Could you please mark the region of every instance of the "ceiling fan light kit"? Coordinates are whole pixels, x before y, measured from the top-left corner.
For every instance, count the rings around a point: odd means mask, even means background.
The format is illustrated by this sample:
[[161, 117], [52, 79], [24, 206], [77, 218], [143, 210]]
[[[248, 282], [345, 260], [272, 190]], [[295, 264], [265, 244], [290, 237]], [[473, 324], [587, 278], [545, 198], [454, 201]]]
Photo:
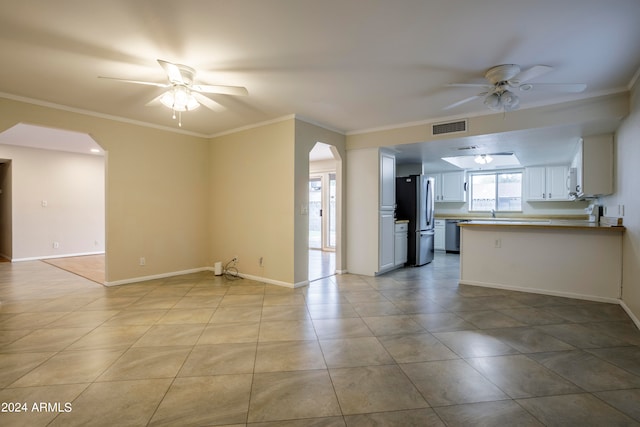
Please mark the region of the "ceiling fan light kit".
[[192, 111], [200, 106], [199, 102], [195, 98], [187, 88], [182, 86], [174, 86], [171, 90], [164, 93], [160, 98], [160, 102], [167, 107], [175, 111], [183, 112], [184, 111]]
[[525, 82], [552, 71], [552, 67], [544, 65], [537, 65], [525, 70], [515, 64], [504, 64], [489, 68], [483, 76], [488, 82], [483, 84], [467, 83], [452, 83], [447, 86], [454, 87], [479, 87], [485, 90], [477, 95], [456, 102], [446, 107], [445, 110], [453, 108], [479, 98], [484, 98], [484, 105], [494, 111], [502, 111], [506, 112], [516, 110], [520, 105], [520, 99], [513, 91], [517, 89], [523, 92], [533, 91], [537, 88], [544, 89], [544, 88], [562, 92], [577, 93], [586, 90], [586, 84], [566, 84], [544, 83], [534, 84]]
[[[146, 104], [151, 105], [158, 101], [163, 105], [172, 110], [174, 119], [178, 118], [178, 125], [182, 127], [181, 117], [181, 113], [196, 110], [201, 104], [212, 110], [217, 111], [225, 109], [222, 105], [212, 99], [201, 94], [203, 93], [233, 95], [243, 96], [248, 94], [247, 88], [237, 86], [211, 85], [194, 85], [195, 69], [185, 65], [173, 63], [158, 59], [157, 61], [167, 74], [168, 83], [160, 83], [131, 80], [99, 76], [99, 78], [104, 78], [129, 83], [153, 86], [164, 88], [168, 88], [169, 90]], [[178, 114], [176, 118], [176, 111]]]
[[475, 163], [480, 164], [488, 164], [492, 162], [494, 160], [493, 159], [490, 155], [486, 154], [483, 154], [475, 156], [474, 161]]

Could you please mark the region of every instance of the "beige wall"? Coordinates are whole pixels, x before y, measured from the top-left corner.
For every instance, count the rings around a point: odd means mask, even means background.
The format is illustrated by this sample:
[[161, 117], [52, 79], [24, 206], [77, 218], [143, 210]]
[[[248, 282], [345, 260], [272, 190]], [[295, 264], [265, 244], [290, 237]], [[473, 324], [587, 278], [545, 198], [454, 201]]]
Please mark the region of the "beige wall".
[[[583, 299], [615, 303], [620, 296], [622, 248], [622, 231], [615, 229], [557, 229], [498, 226], [462, 226], [461, 234], [460, 283]], [[495, 241], [501, 242], [498, 248]]]
[[[299, 208], [308, 201], [309, 150], [319, 141], [335, 146], [339, 156], [345, 157], [344, 136], [293, 117], [274, 123], [210, 139], [103, 118], [14, 100], [0, 99], [0, 132], [20, 122], [87, 133], [106, 150], [105, 215], [107, 266], [107, 283], [119, 284], [211, 267], [215, 261], [227, 261], [235, 256], [239, 257], [238, 269], [245, 275], [288, 286], [306, 284], [308, 264], [308, 219]], [[339, 250], [337, 265], [344, 265], [344, 255]], [[344, 205], [345, 192], [339, 188], [339, 195]], [[339, 226], [344, 227], [344, 212], [341, 212]], [[345, 172], [343, 163], [337, 172], [339, 176]], [[143, 256], [147, 265], [139, 265]]]
[[618, 216], [618, 205], [624, 205], [624, 213], [623, 222], [626, 228], [623, 238], [623, 273], [622, 280], [623, 284], [622, 297], [623, 302], [633, 314], [636, 323], [640, 328], [640, 197], [638, 193], [638, 182], [640, 182], [640, 169], [637, 164], [640, 159], [640, 83], [636, 82], [632, 92], [631, 103], [631, 111], [617, 132], [616, 145], [616, 181], [614, 187], [615, 195], [601, 199], [607, 209], [610, 216]]
[[[294, 118], [218, 137], [212, 139], [209, 159], [210, 169], [210, 227], [208, 238], [210, 244], [211, 262], [227, 262], [234, 257], [240, 258], [237, 267], [241, 274], [254, 277], [267, 278], [277, 283], [292, 284], [294, 280], [294, 193], [293, 188], [294, 166], [294, 130], [295, 122]], [[258, 261], [263, 257], [263, 267]]]
[[[107, 281], [117, 283], [199, 269], [238, 256], [240, 272], [284, 285], [303, 284], [307, 280], [308, 218], [300, 210], [308, 201], [309, 152], [318, 141], [336, 146], [341, 158], [346, 159], [346, 145], [352, 149], [422, 141], [428, 126], [420, 125], [403, 129], [348, 136], [348, 144], [343, 135], [294, 118], [210, 139], [15, 101], [0, 98], [0, 132], [20, 122], [65, 129], [90, 134], [107, 152], [106, 193], [106, 225]], [[624, 202], [627, 212], [638, 212], [637, 199], [630, 183], [638, 181], [634, 160], [638, 158], [639, 116], [636, 95], [633, 113], [625, 122], [618, 135], [618, 195], [608, 203]], [[624, 301], [636, 314], [640, 313], [640, 252], [638, 216], [627, 214], [625, 220], [628, 230], [624, 239]], [[567, 116], [572, 124], [582, 117], [601, 116], [604, 109], [610, 118], [624, 112], [619, 103], [628, 101], [627, 95], [616, 95], [576, 108]], [[544, 110], [542, 114], [531, 119], [529, 126], [542, 126], [560, 120], [559, 106]], [[345, 207], [339, 217], [341, 230], [347, 230], [346, 211], [346, 160], [337, 173], [344, 177], [339, 196]], [[483, 123], [470, 122], [474, 134], [498, 129], [506, 124], [488, 121]], [[511, 127], [525, 126], [524, 112], [514, 112]], [[346, 267], [345, 258], [349, 242], [345, 238], [336, 261]], [[354, 226], [364, 219], [351, 216], [349, 224]], [[146, 266], [138, 266], [140, 256], [146, 258]], [[260, 256], [264, 261], [263, 267], [258, 264]]]
[[[12, 206], [12, 215], [8, 218], [11, 225], [12, 244], [10, 252], [12, 260], [15, 260], [99, 253], [104, 252], [105, 206], [104, 158], [100, 156], [38, 149], [7, 145], [0, 145], [0, 158], [11, 159], [11, 172], [12, 187], [8, 196], [13, 199], [8, 203]], [[59, 246], [54, 248], [54, 241]]]
[[[107, 151], [106, 194], [106, 230], [107, 282], [120, 283], [148, 277], [201, 268], [207, 264], [208, 256], [208, 202], [209, 193], [208, 164], [209, 144], [207, 139], [91, 116], [0, 98], [0, 132], [20, 122], [87, 133]], [[140, 256], [146, 258], [146, 266], [138, 266]]]
[[[309, 152], [318, 141], [335, 146], [339, 155], [344, 156], [344, 136], [293, 117], [281, 121], [213, 138], [210, 153], [211, 165], [210, 180], [212, 187], [210, 236], [212, 261], [226, 263], [234, 257], [240, 258], [237, 267], [242, 275], [272, 283], [288, 286], [301, 286], [308, 282], [308, 216], [303, 210], [308, 204]], [[342, 264], [342, 251], [337, 249], [337, 267]], [[337, 176], [343, 173], [343, 165], [338, 160]], [[345, 224], [340, 212], [338, 228]], [[340, 188], [338, 197], [344, 197], [344, 192]], [[258, 262], [263, 258], [263, 266]]]

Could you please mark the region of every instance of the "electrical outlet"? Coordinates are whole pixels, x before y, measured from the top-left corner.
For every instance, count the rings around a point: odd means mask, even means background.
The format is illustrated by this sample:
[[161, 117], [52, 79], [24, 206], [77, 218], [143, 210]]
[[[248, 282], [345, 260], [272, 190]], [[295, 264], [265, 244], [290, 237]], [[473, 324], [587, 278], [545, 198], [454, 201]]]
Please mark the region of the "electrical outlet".
[[145, 266], [146, 265], [146, 261], [145, 257], [140, 257], [139, 261], [139, 265], [141, 266]]
[[259, 260], [259, 266], [262, 267], [264, 266], [264, 261], [263, 257], [260, 257]]
[[53, 242], [53, 247], [54, 249], [58, 249], [60, 245], [59, 242]]
[[495, 239], [494, 243], [494, 247], [497, 248], [501, 248], [501, 239], [499, 238], [497, 239]]

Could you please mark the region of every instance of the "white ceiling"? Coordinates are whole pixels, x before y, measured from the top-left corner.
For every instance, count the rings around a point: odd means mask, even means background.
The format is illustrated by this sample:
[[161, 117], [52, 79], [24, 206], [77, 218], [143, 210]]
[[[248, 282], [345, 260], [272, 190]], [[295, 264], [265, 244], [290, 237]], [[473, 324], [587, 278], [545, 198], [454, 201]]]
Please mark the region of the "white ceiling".
[[[444, 112], [443, 107], [477, 93], [475, 89], [443, 87], [449, 82], [481, 82], [484, 71], [495, 64], [514, 63], [526, 68], [538, 64], [552, 65], [555, 70], [531, 82], [540, 83], [588, 83], [585, 93], [571, 95], [534, 91], [521, 95], [522, 108], [627, 90], [640, 66], [640, 2], [636, 0], [482, 0], [223, 0], [216, 1], [114, 0], [91, 3], [83, 0], [0, 0], [0, 96], [46, 103], [179, 130], [168, 109], [160, 106], [148, 107], [144, 105], [162, 92], [159, 88], [98, 79], [97, 75], [164, 83], [166, 77], [157, 59], [190, 65], [198, 70], [197, 82], [246, 86], [248, 97], [211, 96], [228, 108], [220, 113], [203, 108], [184, 114], [182, 131], [208, 136], [288, 115], [296, 114], [346, 134], [376, 128], [456, 116], [462, 117], [486, 112], [481, 99]], [[439, 145], [404, 147], [405, 157], [438, 147]]]
[[14, 145], [39, 149], [64, 151], [90, 155], [104, 155], [102, 148], [87, 134], [58, 129], [20, 123], [1, 133], [0, 134], [0, 144], [9, 145]]

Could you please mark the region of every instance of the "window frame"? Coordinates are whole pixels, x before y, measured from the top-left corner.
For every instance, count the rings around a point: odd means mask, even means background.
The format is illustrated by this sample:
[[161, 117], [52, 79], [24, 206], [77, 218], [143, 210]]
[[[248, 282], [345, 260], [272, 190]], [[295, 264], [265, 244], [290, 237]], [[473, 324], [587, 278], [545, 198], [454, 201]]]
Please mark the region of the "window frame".
[[[491, 212], [491, 209], [487, 210], [473, 209], [473, 176], [480, 175], [495, 175], [495, 193], [494, 212], [509, 213], [519, 213], [523, 212], [522, 205], [524, 202], [524, 184], [525, 174], [523, 168], [518, 168], [514, 169], [506, 169], [486, 170], [468, 171], [469, 193], [469, 201], [468, 212]], [[519, 210], [498, 210], [498, 204], [499, 197], [498, 188], [499, 188], [498, 175], [507, 174], [517, 174], [518, 172], [521, 176], [520, 185], [520, 191], [521, 205]]]

